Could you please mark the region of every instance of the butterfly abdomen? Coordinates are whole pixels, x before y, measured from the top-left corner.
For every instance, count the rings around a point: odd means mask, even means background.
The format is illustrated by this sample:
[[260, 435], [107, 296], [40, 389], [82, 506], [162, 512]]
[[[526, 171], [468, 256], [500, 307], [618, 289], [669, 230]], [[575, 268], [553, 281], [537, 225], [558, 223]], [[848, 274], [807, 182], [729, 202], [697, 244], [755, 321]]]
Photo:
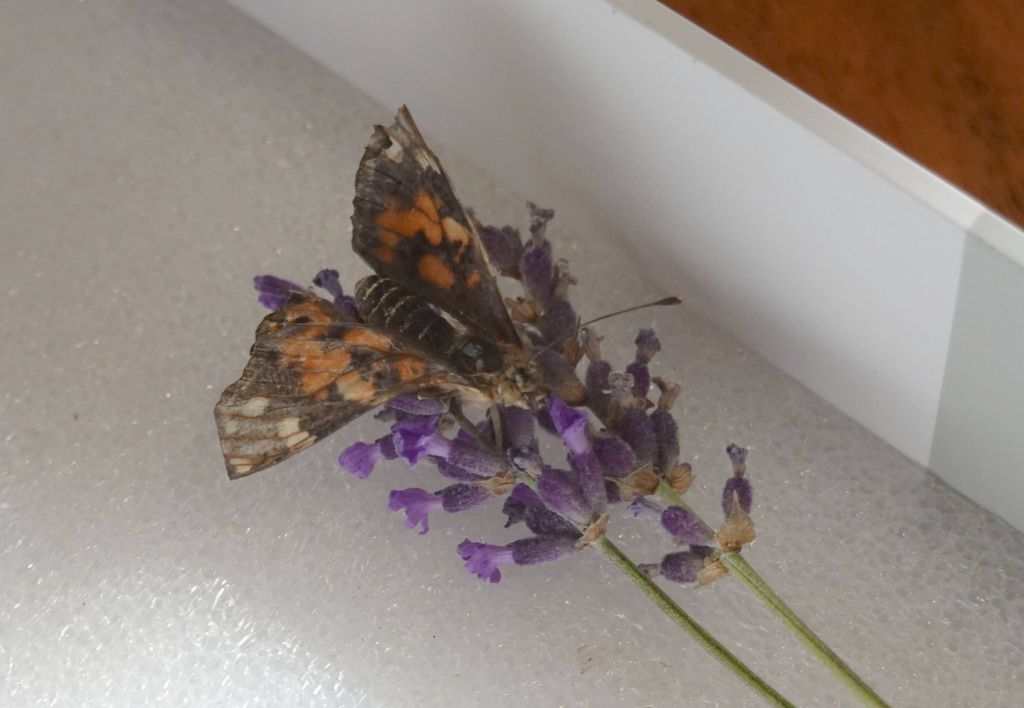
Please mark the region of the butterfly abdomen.
[[501, 370], [503, 363], [500, 352], [495, 344], [474, 335], [460, 333], [442, 316], [416, 295], [385, 277], [371, 274], [359, 281], [356, 286], [355, 298], [357, 309], [364, 322], [397, 331], [418, 341], [431, 351], [451, 362], [455, 369], [465, 373], [490, 372]]
[[376, 275], [370, 275], [357, 282], [355, 296], [357, 309], [364, 322], [392, 329], [418, 341], [437, 354], [447, 357], [456, 343], [457, 333], [449, 322], [418, 297], [389, 279]]

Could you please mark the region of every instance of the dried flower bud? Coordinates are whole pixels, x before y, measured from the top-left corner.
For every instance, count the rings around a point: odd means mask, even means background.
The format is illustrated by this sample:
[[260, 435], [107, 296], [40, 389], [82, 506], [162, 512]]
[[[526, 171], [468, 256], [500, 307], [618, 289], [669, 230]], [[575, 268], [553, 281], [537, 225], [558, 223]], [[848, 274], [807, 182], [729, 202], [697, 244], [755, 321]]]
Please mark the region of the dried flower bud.
[[678, 427], [672, 415], [666, 410], [659, 408], [650, 415], [656, 436], [656, 452], [654, 460], [655, 470], [662, 475], [673, 469], [676, 465], [679, 454]]
[[553, 209], [539, 207], [539, 206], [532, 202], [527, 203], [530, 215], [530, 222], [529, 229], [532, 235], [535, 239], [544, 237], [547, 225], [554, 217], [555, 213]]
[[654, 426], [650, 418], [644, 411], [636, 409], [623, 412], [616, 424], [616, 429], [618, 433], [631, 447], [639, 464], [647, 465], [653, 461], [657, 443]]
[[677, 399], [681, 392], [681, 386], [678, 384], [671, 384], [659, 377], [655, 377], [652, 382], [658, 387], [661, 392], [657, 405], [659, 409], [668, 411], [674, 406]]
[[604, 536], [605, 532], [610, 516], [608, 513], [602, 514], [587, 527], [577, 542], [576, 549], [581, 550]]
[[660, 521], [663, 527], [678, 541], [691, 545], [705, 545], [711, 540], [713, 533], [692, 511], [679, 506], [670, 506], [662, 512]]
[[722, 505], [723, 511], [726, 517], [730, 516], [737, 501], [739, 506], [745, 513], [749, 513], [752, 506], [752, 487], [749, 481], [744, 477], [734, 476], [728, 479], [723, 490], [722, 499]]
[[679, 494], [683, 494], [691, 487], [694, 477], [690, 463], [682, 463], [670, 471], [666, 476], [666, 480], [672, 489]]
[[697, 582], [701, 572], [704, 568], [705, 560], [702, 556], [691, 551], [679, 551], [665, 556], [659, 566], [660, 575], [675, 582], [683, 584], [691, 584]]
[[720, 561], [716, 560], [703, 568], [700, 572], [698, 578], [698, 585], [702, 587], [728, 575], [728, 570]]
[[505, 297], [504, 301], [511, 317], [515, 322], [532, 323], [536, 321], [540, 315], [540, 308], [536, 301], [523, 297], [511, 298]]
[[641, 498], [655, 493], [659, 484], [659, 479], [650, 466], [645, 466], [633, 472], [621, 479], [614, 479], [619, 491], [620, 500], [627, 500]]
[[579, 335], [580, 343], [584, 353], [591, 362], [603, 361], [600, 347], [601, 337], [596, 334], [592, 329], [585, 328], [581, 330]]
[[749, 516], [738, 504], [734, 504], [731, 512], [725, 523], [715, 536], [718, 547], [725, 552], [732, 552], [739, 551], [742, 546], [753, 541], [756, 536], [752, 522]]

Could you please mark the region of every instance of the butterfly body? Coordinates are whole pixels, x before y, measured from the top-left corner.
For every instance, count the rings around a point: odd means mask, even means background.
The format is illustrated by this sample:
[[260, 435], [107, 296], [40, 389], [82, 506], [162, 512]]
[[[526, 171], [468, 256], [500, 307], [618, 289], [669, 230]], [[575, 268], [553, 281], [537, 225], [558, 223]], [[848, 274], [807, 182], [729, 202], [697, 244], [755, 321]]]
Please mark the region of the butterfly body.
[[[267, 316], [258, 327], [250, 358], [239, 380], [227, 387], [214, 410], [228, 476], [236, 479], [277, 464], [368, 411], [400, 395], [414, 393], [424, 398], [456, 394], [471, 399], [537, 408], [549, 391], [533, 351], [528, 351], [510, 317], [473, 222], [455, 196], [447, 176], [404, 107], [389, 128], [377, 126], [357, 172], [352, 246], [376, 273], [361, 280], [355, 289], [358, 319], [308, 291], [295, 291], [281, 309]], [[583, 390], [573, 374], [570, 389]]]

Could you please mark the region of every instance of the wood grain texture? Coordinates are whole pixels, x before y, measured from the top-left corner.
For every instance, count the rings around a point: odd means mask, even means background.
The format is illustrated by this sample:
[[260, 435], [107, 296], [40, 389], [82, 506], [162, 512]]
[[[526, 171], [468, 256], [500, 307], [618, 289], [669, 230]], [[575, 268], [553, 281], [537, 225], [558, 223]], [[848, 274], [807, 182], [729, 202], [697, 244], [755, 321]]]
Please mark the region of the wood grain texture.
[[895, 4], [881, 0], [662, 0], [667, 5], [953, 183], [1018, 225], [1024, 225], [1024, 7], [1016, 0], [903, 0]]

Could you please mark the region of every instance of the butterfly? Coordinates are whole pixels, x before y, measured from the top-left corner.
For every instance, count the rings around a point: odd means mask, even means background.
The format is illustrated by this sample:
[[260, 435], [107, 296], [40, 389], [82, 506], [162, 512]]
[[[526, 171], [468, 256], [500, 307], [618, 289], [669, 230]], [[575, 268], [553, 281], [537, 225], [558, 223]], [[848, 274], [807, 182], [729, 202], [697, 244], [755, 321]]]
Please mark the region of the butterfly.
[[248, 362], [238, 380], [226, 388], [215, 408], [215, 418], [229, 478], [243, 477], [276, 464], [319, 441], [362, 414], [401, 395], [414, 393], [422, 397], [455, 396], [536, 408], [551, 390], [576, 403], [586, 394], [576, 375], [553, 382], [537, 364], [535, 354], [524, 343], [508, 311], [472, 215], [461, 205], [440, 162], [426, 144], [406, 107], [400, 108], [391, 127], [377, 126], [358, 168], [355, 185], [352, 248], [375, 271], [356, 285], [358, 318], [308, 291], [293, 291], [285, 305], [259, 323]]

